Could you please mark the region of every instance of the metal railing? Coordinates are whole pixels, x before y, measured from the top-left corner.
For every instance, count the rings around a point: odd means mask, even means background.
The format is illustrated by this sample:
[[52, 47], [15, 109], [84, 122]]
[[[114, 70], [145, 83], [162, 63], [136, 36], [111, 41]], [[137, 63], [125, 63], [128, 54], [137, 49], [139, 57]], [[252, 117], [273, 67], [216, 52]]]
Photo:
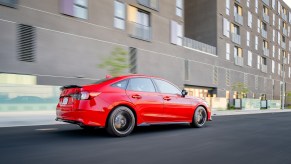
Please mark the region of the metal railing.
[[269, 4], [269, 0], [262, 0], [265, 4], [269, 6], [270, 2]]
[[183, 37], [183, 46], [186, 47], [194, 49], [208, 53], [215, 55], [217, 55], [216, 51], [216, 47], [200, 42], [189, 38]]
[[159, 0], [138, 0], [138, 3], [144, 6], [148, 7], [152, 9], [157, 10], [159, 9]]
[[232, 41], [235, 42], [235, 43], [240, 45], [241, 43], [241, 36], [235, 33], [232, 33]]
[[267, 31], [263, 29], [261, 29], [261, 33], [263, 37], [267, 39]]
[[270, 19], [269, 17], [266, 13], [263, 12], [263, 16], [264, 22], [265, 20], [268, 24]]
[[261, 70], [262, 72], [267, 73], [267, 65], [261, 64]]
[[269, 49], [268, 48], [264, 48], [263, 46], [263, 53], [265, 56], [269, 56]]
[[281, 47], [284, 49], [286, 49], [286, 43], [282, 41], [281, 42]]
[[243, 16], [239, 15], [238, 13], [234, 13], [235, 21], [236, 22], [242, 25], [243, 25]]
[[242, 66], [244, 65], [244, 61], [243, 57], [236, 56], [235, 59], [235, 65]]
[[148, 41], [152, 40], [151, 39], [151, 27], [140, 24], [133, 22], [128, 22], [128, 31], [131, 37], [132, 37]]
[[283, 28], [283, 34], [286, 36], [288, 36], [288, 32], [286, 28]]
[[281, 14], [283, 19], [286, 21], [287, 21], [287, 15], [286, 14], [282, 12], [282, 14]]

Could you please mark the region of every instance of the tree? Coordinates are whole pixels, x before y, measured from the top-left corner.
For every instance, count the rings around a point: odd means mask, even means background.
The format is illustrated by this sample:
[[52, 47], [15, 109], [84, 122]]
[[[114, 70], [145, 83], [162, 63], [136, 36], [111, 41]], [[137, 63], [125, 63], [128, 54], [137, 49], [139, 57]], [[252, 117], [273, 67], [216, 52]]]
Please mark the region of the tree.
[[121, 75], [124, 71], [126, 69], [130, 67], [130, 66], [128, 63], [128, 52], [122, 48], [120, 47], [116, 47], [111, 53], [111, 55], [104, 59], [103, 59], [102, 63], [98, 65], [98, 67], [103, 69], [107, 69], [108, 73], [112, 76], [117, 76]]
[[234, 83], [232, 86], [232, 91], [234, 91], [238, 92], [238, 98], [242, 98], [247, 97], [245, 96], [249, 93], [249, 89], [248, 88], [245, 84], [241, 82], [237, 82], [238, 83]]

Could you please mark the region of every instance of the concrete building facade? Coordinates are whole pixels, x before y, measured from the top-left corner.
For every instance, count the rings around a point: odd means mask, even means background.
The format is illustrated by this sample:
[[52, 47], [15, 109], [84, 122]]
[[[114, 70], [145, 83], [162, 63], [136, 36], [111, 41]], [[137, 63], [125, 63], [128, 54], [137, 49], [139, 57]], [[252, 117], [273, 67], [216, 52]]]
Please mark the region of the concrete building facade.
[[[53, 0], [40, 2], [35, 0], [0, 0], [0, 80], [17, 84], [23, 82], [12, 75], [26, 75], [26, 82], [38, 85], [50, 85], [83, 84], [92, 82], [105, 76], [108, 72], [96, 66], [118, 46], [130, 52], [129, 61], [133, 67], [126, 72], [159, 76], [173, 82], [182, 88], [186, 87], [190, 91], [190, 95], [202, 97], [220, 97], [233, 98], [238, 94], [230, 87], [237, 82], [243, 82], [250, 90], [248, 97], [256, 98], [263, 97], [270, 99], [280, 99], [281, 92], [280, 85], [282, 81], [283, 55], [289, 60], [284, 64], [287, 91], [291, 90], [290, 65], [290, 35], [291, 11], [285, 3], [280, 0], [275, 0], [276, 5], [273, 9], [273, 2], [258, 0], [258, 6], [255, 1], [217, 0], [126, 0]], [[250, 12], [252, 16], [252, 27], [248, 26]], [[272, 39], [274, 29], [276, 37]], [[275, 21], [273, 25], [273, 14]]]

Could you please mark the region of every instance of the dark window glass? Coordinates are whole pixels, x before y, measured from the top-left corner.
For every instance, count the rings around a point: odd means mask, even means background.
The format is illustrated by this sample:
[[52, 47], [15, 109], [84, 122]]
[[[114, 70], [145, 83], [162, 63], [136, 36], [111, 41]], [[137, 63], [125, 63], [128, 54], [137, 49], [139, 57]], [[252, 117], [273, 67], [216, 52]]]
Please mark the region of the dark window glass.
[[134, 79], [130, 79], [127, 90], [137, 91], [146, 92], [155, 92], [155, 88], [151, 80], [146, 78], [132, 78]]
[[167, 82], [162, 80], [154, 79], [154, 80], [158, 87], [161, 93], [176, 94], [181, 94], [181, 92], [178, 88], [171, 84]]
[[123, 81], [118, 82], [112, 85], [112, 87], [116, 87], [124, 89], [126, 89], [127, 85], [128, 80], [127, 82], [127, 80], [123, 80]]

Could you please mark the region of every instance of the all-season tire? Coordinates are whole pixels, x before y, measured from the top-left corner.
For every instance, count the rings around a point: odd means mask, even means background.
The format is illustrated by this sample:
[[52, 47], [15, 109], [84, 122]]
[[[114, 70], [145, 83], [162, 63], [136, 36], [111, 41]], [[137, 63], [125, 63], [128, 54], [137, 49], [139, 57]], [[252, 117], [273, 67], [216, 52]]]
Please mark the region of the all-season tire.
[[124, 106], [119, 106], [111, 113], [107, 121], [107, 124], [106, 129], [109, 134], [113, 136], [122, 137], [128, 136], [133, 130], [135, 126], [135, 117], [132, 111], [128, 108]]
[[207, 113], [205, 108], [201, 106], [199, 106], [195, 111], [193, 116], [193, 120], [191, 124], [191, 126], [196, 128], [200, 128], [204, 126], [207, 120]]

